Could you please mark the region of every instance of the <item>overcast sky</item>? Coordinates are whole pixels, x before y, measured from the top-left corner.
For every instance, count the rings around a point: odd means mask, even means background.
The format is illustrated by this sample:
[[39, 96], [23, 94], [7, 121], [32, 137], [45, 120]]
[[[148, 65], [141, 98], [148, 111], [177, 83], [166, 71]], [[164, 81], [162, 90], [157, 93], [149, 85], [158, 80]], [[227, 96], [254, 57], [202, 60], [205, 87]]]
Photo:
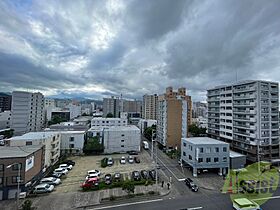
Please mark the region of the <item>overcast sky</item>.
[[105, 96], [122, 94], [128, 98], [140, 98], [144, 94], [163, 93], [168, 85], [176, 88], [183, 86], [187, 88], [188, 94], [192, 96], [194, 101], [205, 100], [206, 89], [218, 85], [236, 81], [236, 70], [238, 80], [251, 79], [262, 79], [280, 82], [280, 0], [248, 0], [205, 0], [190, 1], [184, 0], [114, 0], [62, 1], [2, 0], [0, 4], [0, 91], [6, 92], [18, 89], [42, 91], [47, 96], [55, 95], [62, 96], [78, 96], [99, 99]]

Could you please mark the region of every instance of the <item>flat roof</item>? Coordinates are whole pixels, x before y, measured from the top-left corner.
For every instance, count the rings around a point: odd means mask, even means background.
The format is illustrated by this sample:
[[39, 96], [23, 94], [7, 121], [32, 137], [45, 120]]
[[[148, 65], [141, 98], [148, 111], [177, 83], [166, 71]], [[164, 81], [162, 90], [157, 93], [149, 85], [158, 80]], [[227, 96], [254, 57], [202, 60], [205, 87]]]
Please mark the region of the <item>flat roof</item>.
[[31, 146], [19, 146], [21, 147], [13, 146], [4, 146], [0, 147], [0, 158], [5, 158], [22, 157], [26, 157], [40, 149], [43, 146], [37, 145], [33, 145]]
[[99, 117], [95, 117], [91, 119], [94, 120], [128, 120], [125, 118], [113, 118]]
[[104, 128], [104, 130], [109, 131], [107, 130], [112, 131], [118, 131], [133, 130], [137, 130], [141, 131], [140, 130], [137, 126], [133, 125], [129, 125], [125, 126], [109, 126]]
[[230, 150], [230, 155], [229, 153], [230, 158], [243, 157], [245, 157], [245, 155], [238, 153], [234, 151]]
[[37, 139], [41, 139], [48, 138], [54, 135], [60, 133], [58, 132], [52, 132], [46, 131], [44, 132], [30, 132], [25, 134], [21, 136], [16, 136], [9, 139], [12, 140], [22, 140]]
[[207, 137], [192, 137], [188, 138], [183, 138], [181, 139], [189, 142], [193, 144], [221, 144], [228, 145], [228, 143], [225, 143], [225, 142], [214, 139]]

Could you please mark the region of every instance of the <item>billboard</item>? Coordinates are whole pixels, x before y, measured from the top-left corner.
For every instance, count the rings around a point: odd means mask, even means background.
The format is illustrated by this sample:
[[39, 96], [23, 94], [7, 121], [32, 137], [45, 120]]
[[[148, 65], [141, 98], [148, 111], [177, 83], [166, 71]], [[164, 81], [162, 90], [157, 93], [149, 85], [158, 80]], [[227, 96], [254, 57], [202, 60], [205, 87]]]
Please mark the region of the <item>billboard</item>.
[[26, 161], [25, 170], [26, 172], [34, 166], [34, 156], [31, 156], [27, 158]]

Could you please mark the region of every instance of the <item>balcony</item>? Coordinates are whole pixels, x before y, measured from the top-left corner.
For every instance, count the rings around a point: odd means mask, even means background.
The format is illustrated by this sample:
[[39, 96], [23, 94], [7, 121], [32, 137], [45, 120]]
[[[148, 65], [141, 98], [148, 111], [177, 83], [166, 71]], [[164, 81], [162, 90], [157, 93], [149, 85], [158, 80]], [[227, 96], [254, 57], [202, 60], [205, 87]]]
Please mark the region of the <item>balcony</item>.
[[278, 107], [279, 106], [278, 103], [271, 103], [271, 107]]
[[235, 135], [241, 135], [250, 136], [250, 133], [243, 131], [233, 131]]
[[262, 126], [261, 129], [266, 130], [270, 129], [269, 128], [269, 126]]
[[247, 95], [238, 96], [234, 96], [234, 100], [237, 99], [237, 100], [244, 99], [255, 99], [256, 98], [256, 94], [245, 94]]
[[250, 125], [247, 125], [234, 123], [233, 127], [234, 126], [235, 127], [239, 127], [244, 129], [245, 128], [250, 128]]
[[271, 126], [271, 129], [279, 129], [279, 125], [275, 125], [277, 126]]
[[241, 102], [237, 103], [239, 102], [234, 102], [233, 105], [236, 106], [256, 106], [256, 102]]
[[271, 136], [274, 137], [279, 136], [279, 135], [278, 131], [277, 133], [272, 133]]
[[208, 103], [208, 108], [213, 107], [220, 107], [220, 104], [212, 104]]
[[262, 123], [263, 122], [265, 122], [269, 121], [269, 118], [261, 118]]
[[261, 137], [269, 137], [269, 133], [265, 133], [267, 134], [261, 134]]
[[256, 138], [256, 134], [254, 134], [250, 133], [250, 138]]
[[270, 91], [273, 92], [278, 92], [278, 88], [271, 88]]
[[271, 120], [271, 121], [276, 122], [274, 121], [278, 122], [279, 120], [279, 118], [272, 117]]
[[207, 94], [208, 97], [213, 96], [219, 96], [220, 95], [220, 91], [208, 91]]
[[220, 98], [212, 97], [213, 98], [208, 98], [207, 101], [209, 102], [220, 101]]

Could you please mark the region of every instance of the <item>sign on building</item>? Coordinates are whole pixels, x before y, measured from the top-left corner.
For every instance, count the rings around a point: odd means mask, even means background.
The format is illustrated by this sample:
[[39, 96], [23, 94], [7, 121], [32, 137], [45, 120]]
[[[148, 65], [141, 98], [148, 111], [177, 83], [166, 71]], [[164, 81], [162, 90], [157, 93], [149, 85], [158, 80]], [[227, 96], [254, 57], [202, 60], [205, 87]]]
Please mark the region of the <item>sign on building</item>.
[[32, 156], [27, 159], [26, 160], [26, 164], [25, 171], [27, 171], [33, 167], [34, 165], [34, 156]]

